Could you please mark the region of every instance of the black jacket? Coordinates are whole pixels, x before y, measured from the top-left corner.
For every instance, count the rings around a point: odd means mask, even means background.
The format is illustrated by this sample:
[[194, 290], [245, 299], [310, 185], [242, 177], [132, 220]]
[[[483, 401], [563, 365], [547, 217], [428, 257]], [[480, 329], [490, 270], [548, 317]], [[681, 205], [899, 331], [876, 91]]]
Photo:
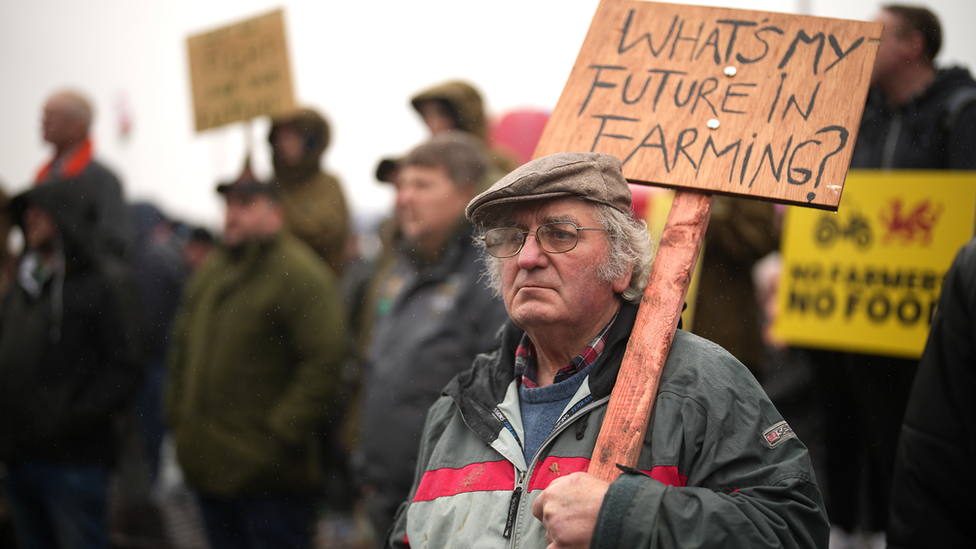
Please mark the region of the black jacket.
[[424, 264], [406, 249], [400, 250], [396, 264], [377, 281], [377, 294], [371, 305], [376, 313], [364, 376], [361, 427], [361, 447], [355, 459], [361, 482], [377, 486], [381, 497], [387, 498], [394, 509], [406, 496], [413, 478], [419, 441], [427, 411], [453, 376], [469, 367], [477, 354], [493, 347], [495, 334], [508, 317], [503, 304], [482, 281], [479, 254], [472, 242], [472, 227], [465, 221], [449, 241], [435, 264]]
[[917, 169], [976, 169], [976, 83], [966, 69], [952, 68], [938, 71], [934, 81], [921, 96], [914, 98], [902, 108], [893, 110], [878, 89], [872, 89], [868, 97], [851, 163], [852, 168]]
[[140, 379], [142, 364], [138, 303], [125, 270], [117, 258], [97, 251], [92, 237], [99, 221], [97, 201], [98, 183], [82, 174], [79, 178], [51, 182], [32, 188], [11, 201], [12, 214], [19, 224], [26, 205], [34, 203], [51, 214], [57, 223], [64, 260], [35, 292], [28, 291], [31, 275], [26, 269], [6, 297], [0, 319], [0, 461], [12, 462], [29, 459], [44, 459], [60, 463], [112, 463], [115, 453], [112, 419], [131, 397]]
[[891, 511], [887, 536], [888, 546], [892, 548], [923, 547], [964, 547], [973, 542], [969, 520], [976, 514], [976, 503], [972, 495], [976, 490], [976, 476], [972, 473], [976, 459], [976, 368], [976, 239], [972, 239], [960, 252], [947, 274], [906, 412], [900, 436], [891, 495]]

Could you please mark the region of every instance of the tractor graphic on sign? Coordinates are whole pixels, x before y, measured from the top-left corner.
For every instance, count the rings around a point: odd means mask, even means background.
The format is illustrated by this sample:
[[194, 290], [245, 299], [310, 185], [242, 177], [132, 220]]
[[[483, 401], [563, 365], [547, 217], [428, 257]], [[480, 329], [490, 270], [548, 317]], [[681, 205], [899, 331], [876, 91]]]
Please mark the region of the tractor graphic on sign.
[[823, 214], [815, 227], [815, 240], [821, 247], [828, 248], [832, 246], [837, 239], [850, 239], [859, 249], [867, 249], [872, 244], [873, 235], [868, 218], [855, 210], [846, 225], [837, 221], [835, 214]]

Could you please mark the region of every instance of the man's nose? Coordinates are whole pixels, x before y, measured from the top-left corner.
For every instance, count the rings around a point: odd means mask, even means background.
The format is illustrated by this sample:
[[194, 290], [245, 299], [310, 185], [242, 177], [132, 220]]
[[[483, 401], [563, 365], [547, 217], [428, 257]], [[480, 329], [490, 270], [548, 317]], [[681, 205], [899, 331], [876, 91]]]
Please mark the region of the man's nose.
[[546, 267], [549, 263], [549, 257], [540, 245], [536, 232], [531, 232], [525, 236], [525, 241], [518, 255], [518, 264], [520, 268], [528, 270], [533, 268]]
[[402, 186], [397, 190], [396, 197], [396, 206], [401, 207], [407, 204], [411, 201], [413, 194], [412, 190], [406, 187]]

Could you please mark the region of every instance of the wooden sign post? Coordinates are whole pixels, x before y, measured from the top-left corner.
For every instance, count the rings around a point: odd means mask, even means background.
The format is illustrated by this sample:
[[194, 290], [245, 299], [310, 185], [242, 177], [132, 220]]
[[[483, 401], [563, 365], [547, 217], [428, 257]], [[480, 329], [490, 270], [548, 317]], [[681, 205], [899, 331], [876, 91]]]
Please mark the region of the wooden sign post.
[[588, 472], [611, 482], [618, 474], [615, 464], [636, 466], [657, 390], [710, 215], [713, 193], [735, 195], [831, 210], [838, 208], [883, 26], [879, 24], [773, 13], [623, 0], [602, 0], [568, 81], [535, 152], [535, 157], [563, 151], [602, 152], [620, 157], [627, 181], [678, 189]]
[[272, 115], [294, 108], [294, 103], [283, 16], [281, 9], [232, 25], [189, 37], [187, 41], [196, 128], [197, 132], [235, 122], [249, 120], [257, 116]]

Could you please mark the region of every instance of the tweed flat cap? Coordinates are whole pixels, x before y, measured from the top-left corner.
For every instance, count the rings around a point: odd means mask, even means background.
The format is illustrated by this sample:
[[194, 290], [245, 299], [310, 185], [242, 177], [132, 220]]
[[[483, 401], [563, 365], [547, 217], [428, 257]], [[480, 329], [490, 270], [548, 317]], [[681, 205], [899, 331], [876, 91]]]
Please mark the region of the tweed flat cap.
[[478, 195], [467, 205], [466, 215], [473, 224], [480, 225], [486, 211], [495, 206], [535, 200], [577, 196], [593, 202], [610, 206], [625, 214], [630, 214], [632, 195], [626, 180], [623, 176], [620, 160], [610, 154], [567, 152], [553, 154], [528, 162], [507, 175], [486, 191]]

